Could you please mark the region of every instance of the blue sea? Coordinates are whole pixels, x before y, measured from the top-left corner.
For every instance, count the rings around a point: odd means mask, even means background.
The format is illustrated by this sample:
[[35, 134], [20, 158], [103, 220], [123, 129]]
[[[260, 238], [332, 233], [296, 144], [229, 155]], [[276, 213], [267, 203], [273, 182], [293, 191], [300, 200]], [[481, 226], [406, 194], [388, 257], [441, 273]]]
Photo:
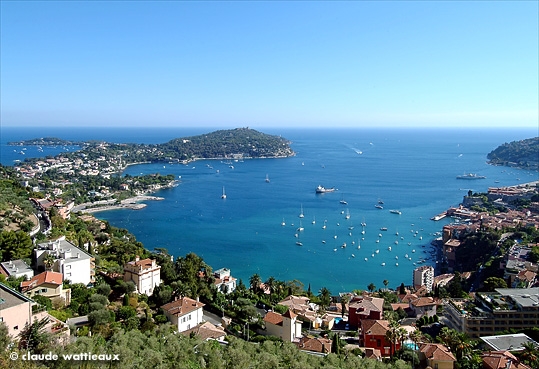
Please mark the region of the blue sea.
[[[506, 186], [538, 180], [537, 172], [487, 165], [485, 155], [503, 143], [537, 136], [537, 130], [499, 129], [469, 130], [431, 129], [362, 129], [306, 130], [273, 128], [261, 131], [290, 139], [297, 156], [280, 159], [258, 159], [239, 161], [200, 160], [186, 165], [162, 163], [131, 166], [124, 172], [133, 175], [153, 173], [175, 174], [180, 186], [155, 193], [164, 201], [149, 201], [145, 209], [104, 211], [94, 214], [115, 226], [128, 229], [149, 249], [166, 248], [176, 257], [195, 252], [215, 269], [226, 267], [247, 284], [250, 276], [257, 272], [264, 280], [271, 276], [283, 280], [297, 279], [314, 291], [326, 286], [333, 293], [365, 288], [372, 282], [379, 287], [386, 278], [392, 287], [412, 283], [412, 270], [419, 265], [435, 264], [430, 243], [450, 220], [432, 221], [431, 217], [460, 203], [469, 190], [485, 193], [490, 186]], [[6, 146], [7, 141], [49, 136], [73, 140], [99, 139], [114, 142], [162, 143], [175, 138], [211, 132], [208, 128], [156, 129], [25, 128], [1, 128], [1, 163], [8, 166], [27, 157], [51, 155], [77, 148], [71, 147], [43, 148]], [[480, 180], [458, 180], [455, 176], [471, 172], [486, 176]], [[317, 185], [337, 188], [333, 193], [315, 194]], [[383, 209], [375, 208], [379, 201], [383, 202]], [[400, 215], [391, 213], [391, 209], [402, 211]], [[224, 187], [227, 199], [220, 198]]]

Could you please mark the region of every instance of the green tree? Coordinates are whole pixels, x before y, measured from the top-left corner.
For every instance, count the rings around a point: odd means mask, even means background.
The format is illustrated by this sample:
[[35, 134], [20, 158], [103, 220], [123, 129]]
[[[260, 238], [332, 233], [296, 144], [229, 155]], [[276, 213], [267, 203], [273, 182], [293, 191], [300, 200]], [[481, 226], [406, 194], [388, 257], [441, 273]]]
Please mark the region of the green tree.
[[376, 288], [375, 284], [371, 282], [367, 287], [367, 288], [371, 293], [375, 291], [376, 289]]
[[252, 275], [249, 280], [250, 289], [254, 294], [258, 294], [260, 290], [260, 285], [262, 282], [259, 274], [256, 273]]
[[25, 349], [31, 352], [35, 353], [39, 353], [43, 350], [46, 343], [50, 341], [49, 335], [45, 332], [45, 326], [48, 324], [49, 320], [48, 318], [42, 318], [44, 319], [38, 320], [31, 324], [26, 323], [25, 326], [18, 336], [19, 338], [19, 349]]
[[488, 277], [484, 282], [484, 290], [487, 291], [495, 291], [496, 288], [507, 288], [507, 283], [502, 278], [494, 277]]
[[330, 305], [331, 301], [331, 292], [326, 287], [322, 287], [319, 291], [318, 298], [319, 296], [320, 302], [320, 306], [322, 310], [326, 310]]

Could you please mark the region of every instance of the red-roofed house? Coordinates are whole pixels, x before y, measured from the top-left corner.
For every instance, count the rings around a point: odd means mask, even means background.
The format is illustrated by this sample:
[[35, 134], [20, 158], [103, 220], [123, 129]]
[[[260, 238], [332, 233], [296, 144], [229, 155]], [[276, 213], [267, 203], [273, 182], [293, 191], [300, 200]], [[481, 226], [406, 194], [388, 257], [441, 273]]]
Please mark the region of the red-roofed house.
[[327, 354], [331, 352], [332, 340], [326, 338], [318, 337], [301, 337], [299, 341], [295, 343], [299, 350]]
[[[382, 356], [387, 356], [391, 355], [391, 343], [386, 338], [386, 334], [389, 329], [389, 322], [386, 320], [375, 320], [365, 319], [360, 322], [361, 326], [360, 343], [364, 347], [380, 350]], [[394, 350], [395, 351], [400, 349], [400, 344], [398, 341], [395, 345]]]
[[436, 311], [437, 303], [432, 297], [420, 297], [409, 302], [409, 307], [413, 312], [413, 316], [419, 318], [425, 315], [429, 317], [436, 315]]
[[63, 289], [63, 277], [62, 273], [50, 271], [45, 271], [35, 276], [30, 280], [21, 282], [21, 292], [31, 298], [35, 296], [44, 296], [51, 299], [58, 297], [64, 299], [64, 306], [70, 305], [71, 289]]
[[227, 334], [222, 326], [216, 326], [210, 322], [205, 322], [194, 327], [181, 333], [183, 335], [188, 336], [192, 333], [198, 336], [205, 341], [210, 340], [224, 341]]
[[161, 283], [160, 272], [161, 267], [157, 265], [155, 260], [147, 259], [140, 260], [138, 255], [135, 260], [127, 263], [124, 267], [124, 281], [133, 281], [137, 289], [138, 293], [150, 296], [153, 294], [154, 287], [159, 285]]
[[297, 321], [297, 316], [294, 312], [288, 311], [282, 315], [272, 311], [269, 311], [264, 318], [266, 334], [278, 337], [285, 341], [291, 342], [296, 341], [297, 338], [301, 337], [301, 329], [302, 325], [301, 322]]
[[481, 355], [484, 369], [531, 369], [531, 367], [520, 362], [514, 355], [507, 351], [488, 351], [490, 352], [485, 352]]
[[356, 296], [353, 300], [349, 302], [349, 310], [348, 321], [350, 326], [354, 328], [358, 328], [361, 321], [367, 319], [374, 320], [378, 320], [382, 319], [383, 306], [384, 300], [381, 298], [372, 297], [368, 296]]
[[441, 344], [429, 343], [420, 344], [419, 351], [419, 358], [421, 362], [433, 368], [444, 369], [453, 369], [456, 361], [455, 357], [449, 349], [445, 346]]
[[160, 307], [169, 321], [177, 328], [178, 332], [182, 332], [190, 329], [201, 323], [203, 319], [203, 306], [206, 305], [188, 297], [182, 297], [174, 301]]

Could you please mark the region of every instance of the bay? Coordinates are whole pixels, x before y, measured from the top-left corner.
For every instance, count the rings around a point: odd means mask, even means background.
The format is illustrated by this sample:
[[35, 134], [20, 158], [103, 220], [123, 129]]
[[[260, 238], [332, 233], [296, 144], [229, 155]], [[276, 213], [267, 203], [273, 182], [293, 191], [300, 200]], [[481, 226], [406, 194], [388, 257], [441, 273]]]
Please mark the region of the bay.
[[[284, 280], [298, 279], [314, 291], [327, 286], [333, 293], [365, 288], [371, 282], [380, 287], [386, 278], [394, 288], [401, 283], [411, 284], [413, 270], [420, 260], [431, 257], [431, 242], [449, 219], [436, 222], [429, 219], [451, 206], [458, 205], [468, 190], [483, 192], [491, 186], [506, 186], [538, 180], [537, 172], [487, 165], [486, 154], [505, 142], [538, 136], [533, 130], [367, 129], [302, 130], [296, 129], [268, 129], [263, 131], [290, 139], [297, 156], [280, 159], [256, 159], [240, 161], [200, 160], [186, 165], [162, 163], [130, 166], [125, 172], [132, 175], [153, 173], [174, 174], [180, 181], [179, 186], [156, 193], [165, 200], [148, 202], [146, 208], [137, 211], [123, 210], [100, 212], [94, 215], [131, 232], [149, 249], [163, 247], [176, 257], [194, 251], [215, 269], [225, 267], [246, 283], [252, 274], [259, 273], [264, 281], [270, 276]], [[27, 139], [48, 136], [79, 140], [101, 139], [113, 142], [161, 143], [171, 139], [212, 131], [208, 129], [136, 129], [127, 131], [115, 129], [102, 130], [77, 129], [61, 132], [12, 130]], [[5, 143], [10, 135], [2, 134], [2, 163], [16, 156]], [[486, 176], [483, 180], [458, 180], [455, 176], [470, 172]], [[332, 193], [316, 194], [314, 189], [319, 185], [338, 188]], [[380, 199], [385, 209], [374, 208]], [[390, 209], [400, 210], [402, 214], [391, 214]], [[226, 191], [227, 199], [221, 199], [223, 187]], [[427, 259], [426, 264], [435, 264], [435, 260]], [[303, 208], [304, 218], [298, 217]]]

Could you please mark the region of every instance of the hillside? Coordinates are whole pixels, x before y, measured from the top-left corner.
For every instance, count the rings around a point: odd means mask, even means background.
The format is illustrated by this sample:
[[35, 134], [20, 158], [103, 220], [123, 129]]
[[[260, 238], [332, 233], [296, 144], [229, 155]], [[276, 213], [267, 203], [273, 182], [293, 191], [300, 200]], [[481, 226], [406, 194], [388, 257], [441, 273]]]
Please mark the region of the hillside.
[[489, 164], [515, 167], [534, 170], [539, 170], [539, 137], [505, 143], [489, 153], [487, 157], [489, 160]]
[[268, 135], [249, 128], [239, 128], [230, 130], [219, 130], [211, 133], [195, 136], [175, 139], [164, 144], [156, 145], [166, 156], [175, 157], [179, 157], [183, 159], [200, 158], [222, 158], [234, 156], [256, 158], [268, 158], [285, 157], [293, 155], [293, 151], [289, 147], [289, 141], [279, 136]]

